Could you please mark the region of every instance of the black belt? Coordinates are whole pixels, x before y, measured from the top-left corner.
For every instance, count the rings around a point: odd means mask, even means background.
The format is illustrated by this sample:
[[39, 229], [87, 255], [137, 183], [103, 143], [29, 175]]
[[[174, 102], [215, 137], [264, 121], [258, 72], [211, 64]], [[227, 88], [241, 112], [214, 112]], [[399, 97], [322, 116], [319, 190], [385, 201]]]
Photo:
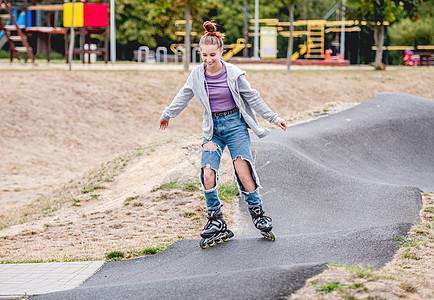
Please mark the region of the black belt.
[[219, 117], [227, 115], [232, 114], [239, 111], [238, 107], [236, 107], [232, 109], [227, 111], [218, 112], [214, 112], [212, 113], [213, 117]]

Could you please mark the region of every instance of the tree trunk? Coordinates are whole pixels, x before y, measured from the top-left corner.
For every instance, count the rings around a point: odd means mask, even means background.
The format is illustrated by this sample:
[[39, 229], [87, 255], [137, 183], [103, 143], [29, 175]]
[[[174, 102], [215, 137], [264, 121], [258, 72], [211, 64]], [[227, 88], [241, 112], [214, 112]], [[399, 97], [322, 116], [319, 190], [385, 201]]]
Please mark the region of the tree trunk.
[[292, 60], [293, 48], [293, 41], [294, 21], [294, 9], [295, 3], [293, 2], [292, 1], [289, 5], [289, 9], [290, 29], [290, 34], [288, 42], [287, 59], [287, 73], [291, 72], [290, 71], [291, 64]]
[[184, 65], [184, 72], [188, 72], [189, 70], [189, 66], [191, 54], [190, 55], [191, 49], [191, 42], [190, 37], [191, 33], [190, 18], [190, 11], [189, 0], [186, 0], [185, 9], [185, 18], [186, 22], [185, 29], [185, 38], [184, 43], [185, 51], [184, 56], [185, 54]]
[[375, 68], [378, 70], [384, 70], [385, 66], [382, 62], [383, 51], [384, 41], [384, 25], [382, 24], [380, 25], [375, 27], [374, 33], [376, 45], [377, 47], [375, 58]]
[[[244, 15], [244, 23], [243, 34], [245, 42], [245, 46], [243, 50], [243, 55], [244, 57], [248, 57], [248, 46], [247, 48], [248, 40], [248, 17], [245, 13]], [[244, 0], [244, 6], [247, 10], [248, 4], [248, 0]]]

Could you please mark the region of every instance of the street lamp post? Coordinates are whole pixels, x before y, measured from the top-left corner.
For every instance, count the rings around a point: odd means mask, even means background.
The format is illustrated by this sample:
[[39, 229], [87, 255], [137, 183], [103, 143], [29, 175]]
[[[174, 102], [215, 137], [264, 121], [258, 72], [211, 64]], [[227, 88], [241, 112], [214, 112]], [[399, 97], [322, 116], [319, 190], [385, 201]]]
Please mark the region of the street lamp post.
[[116, 61], [116, 35], [115, 16], [115, 0], [110, 0], [110, 55], [111, 63], [115, 63]]
[[345, 55], [345, 8], [346, 0], [343, 0], [342, 3], [342, 18], [341, 31], [341, 35], [340, 44], [341, 42], [340, 49], [340, 53], [342, 56], [343, 58]]
[[259, 0], [255, 0], [255, 20], [254, 39], [254, 52], [253, 59], [259, 59]]

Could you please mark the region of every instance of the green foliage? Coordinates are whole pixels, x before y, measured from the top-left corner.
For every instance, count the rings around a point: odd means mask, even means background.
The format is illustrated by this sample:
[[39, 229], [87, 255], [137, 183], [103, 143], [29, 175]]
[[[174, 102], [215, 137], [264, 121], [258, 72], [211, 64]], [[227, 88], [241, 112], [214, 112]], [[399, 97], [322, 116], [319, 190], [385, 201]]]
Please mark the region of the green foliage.
[[130, 204], [130, 202], [137, 199], [138, 198], [140, 197], [137, 195], [135, 196], [133, 196], [127, 197], [125, 201], [124, 200], [124, 205], [126, 206]]
[[180, 188], [179, 179], [176, 179], [176, 180], [160, 185], [160, 187], [159, 189], [165, 190], [178, 189]]
[[400, 247], [417, 247], [419, 246], [418, 242], [420, 241], [420, 238], [419, 238], [402, 237], [398, 238], [396, 244], [395, 242], [395, 246]]
[[5, 58], [9, 59], [10, 57], [10, 52], [2, 49], [0, 51], [0, 58]]
[[101, 189], [105, 189], [106, 187], [97, 183], [98, 182], [90, 182], [86, 184], [85, 184], [81, 190], [81, 193], [84, 194], [90, 193], [96, 190]]
[[148, 1], [124, 0], [118, 0], [116, 3], [116, 38], [118, 43], [123, 44], [127, 44], [128, 41], [137, 41], [138, 43], [145, 44], [151, 47], [155, 47], [156, 44], [154, 36], [156, 33], [156, 29], [153, 25], [154, 6]]
[[[64, 59], [64, 55], [60, 53], [53, 51], [51, 51], [50, 55], [50, 59], [53, 60], [60, 60]], [[34, 58], [39, 59], [47, 59], [47, 55], [45, 54], [39, 54], [34, 56], [36, 57]]]
[[108, 254], [107, 254], [106, 258], [109, 260], [114, 261], [122, 260], [125, 256], [124, 252], [118, 251], [113, 251]]
[[417, 253], [413, 251], [409, 248], [408, 248], [402, 253], [402, 257], [406, 259], [415, 260], [419, 260], [420, 258], [418, 254], [417, 256]]
[[368, 26], [372, 26], [370, 22], [374, 22], [374, 26], [376, 26], [376, 22], [381, 22], [385, 21], [392, 22], [396, 20], [395, 14], [403, 10], [403, 7], [392, 0], [376, 1], [378, 0], [348, 0], [347, 4], [349, 8], [349, 13], [356, 19], [363, 21], [368, 21]]
[[188, 191], [192, 192], [193, 191], [197, 191], [201, 189], [201, 185], [198, 177], [197, 176], [187, 182], [181, 185], [181, 187], [180, 187], [182, 191]]
[[429, 45], [434, 43], [434, 18], [432, 17], [430, 18], [420, 19], [414, 22], [408, 18], [401, 21], [390, 26], [389, 31], [390, 40], [392, 45], [403, 45], [412, 46], [416, 44], [419, 45]]
[[160, 185], [159, 189], [165, 190], [178, 189], [182, 190], [183, 191], [188, 191], [190, 192], [200, 190], [201, 187], [200, 182], [198, 177], [197, 176], [184, 183], [179, 183], [179, 179]]
[[356, 266], [347, 267], [347, 269], [352, 273], [352, 277], [355, 278], [362, 278], [370, 281], [374, 281], [378, 280], [378, 278], [375, 274], [375, 269], [370, 267]]
[[337, 281], [331, 281], [326, 283], [322, 285], [315, 285], [317, 291], [321, 292], [321, 294], [327, 294], [344, 287], [344, 285]]
[[222, 201], [224, 201], [228, 203], [232, 202], [235, 198], [240, 196], [240, 193], [238, 188], [235, 182], [225, 182], [227, 183], [222, 183], [219, 187], [218, 191], [219, 197]]
[[[351, 18], [375, 23], [368, 23], [368, 26], [376, 26], [375, 22], [381, 22], [386, 21], [390, 23], [403, 17], [408, 16], [414, 20], [419, 19], [422, 15], [429, 16], [429, 10], [432, 15], [432, 4], [423, 3], [427, 0], [353, 0], [347, 0], [348, 12]], [[427, 1], [428, 3], [433, 1]]]
[[152, 247], [147, 248], [142, 251], [141, 250], [141, 254], [148, 255], [152, 255], [162, 251], [166, 249], [167, 247], [168, 246], [158, 245], [160, 246]]
[[[185, 19], [184, 14], [185, 0], [170, 0], [166, 1], [144, 0], [139, 1], [135, 0], [116, 0], [116, 30], [117, 42], [124, 45], [130, 42], [135, 42], [146, 45], [151, 48], [155, 48], [162, 41], [167, 40], [169, 44], [176, 39], [175, 34], [176, 29], [174, 20]], [[190, 10], [193, 21], [200, 20], [200, 27], [203, 22], [201, 16], [206, 16], [210, 9], [214, 7], [217, 1], [213, 0], [190, 0]]]
[[[314, 19], [322, 19], [329, 11], [338, 1], [334, 0], [311, 1], [303, 0], [295, 1], [295, 8], [296, 10], [295, 19], [301, 19], [305, 20]], [[334, 19], [331, 15], [330, 20]]]

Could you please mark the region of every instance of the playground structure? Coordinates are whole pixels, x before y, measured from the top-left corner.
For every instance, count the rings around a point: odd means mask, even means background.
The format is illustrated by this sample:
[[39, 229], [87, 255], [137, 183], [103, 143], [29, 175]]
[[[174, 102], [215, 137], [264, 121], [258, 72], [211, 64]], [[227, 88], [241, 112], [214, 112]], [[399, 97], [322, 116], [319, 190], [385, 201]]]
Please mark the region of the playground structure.
[[[434, 54], [427, 52], [419, 52], [421, 51], [434, 50], [434, 45], [417, 45], [416, 47], [412, 46], [383, 46], [383, 51], [404, 51], [404, 55], [403, 60], [407, 66], [429, 66], [434, 65]], [[419, 50], [418, 54], [414, 55], [413, 50]], [[371, 50], [375, 50], [378, 48], [374, 45]]]
[[[300, 20], [294, 22], [293, 37], [303, 38], [305, 40], [297, 46], [299, 49], [293, 53], [291, 57], [295, 64], [348, 65], [349, 63], [341, 53], [333, 53], [332, 49], [327, 45], [326, 34], [331, 33], [336, 33], [336, 40], [331, 42], [332, 46], [339, 48], [339, 34], [346, 33], [361, 32], [361, 27], [369, 24], [365, 21], [352, 20], [340, 21], [328, 21], [327, 18], [336, 10], [335, 6], [325, 17], [325, 19], [315, 20]], [[261, 39], [260, 46], [260, 60], [248, 60], [240, 58], [234, 56], [246, 47], [250, 48], [252, 45], [246, 43], [243, 38], [239, 38], [235, 44], [225, 45], [226, 52], [223, 57], [224, 61], [232, 60], [238, 63], [286, 63], [286, 59], [277, 59], [277, 35], [288, 39], [290, 36], [290, 22], [281, 22], [277, 19], [259, 19], [260, 29], [259, 35]], [[182, 61], [185, 61], [185, 45], [181, 42], [185, 35], [185, 30], [180, 30], [181, 26], [185, 26], [185, 20], [175, 20], [176, 34], [176, 43], [172, 44], [170, 48], [175, 58], [172, 62], [179, 62], [179, 54], [182, 54]], [[196, 58], [198, 51], [198, 43], [192, 43], [192, 56], [191, 61], [196, 62]], [[430, 54], [422, 54], [423, 64], [430, 64], [432, 61]], [[387, 47], [387, 50], [404, 50], [409, 47]], [[254, 26], [250, 26], [248, 35], [254, 38]], [[434, 49], [434, 46], [418, 46], [418, 49]], [[161, 62], [161, 60], [153, 60], [148, 58], [144, 61], [151, 62]], [[192, 32], [191, 36], [196, 37], [198, 32]], [[388, 22], [384, 22], [385, 27], [390, 24]], [[250, 20], [250, 24], [256, 21]], [[372, 46], [372, 50], [377, 49]]]
[[[359, 25], [366, 25], [366, 22], [350, 21], [303, 20], [294, 22], [294, 27], [299, 29], [293, 31], [293, 37], [306, 37], [306, 41], [299, 46], [299, 50], [292, 54], [292, 60], [297, 60], [303, 56], [306, 59], [319, 59], [324, 60], [325, 56], [325, 34], [329, 32], [341, 32], [342, 28], [347, 32], [356, 32], [361, 30]], [[277, 49], [276, 40], [278, 35], [289, 38], [290, 34], [289, 28], [290, 22], [281, 22], [277, 19], [260, 19], [259, 23], [261, 26], [261, 33], [259, 33], [261, 40], [260, 54], [262, 59], [276, 59]], [[180, 40], [185, 37], [185, 30], [180, 30], [180, 27], [186, 24], [185, 20], [175, 20], [176, 33], [176, 42], [169, 47], [175, 58], [173, 62], [179, 62], [179, 54], [182, 54], [182, 62], [185, 58], [185, 46]], [[235, 44], [224, 45], [227, 52], [223, 55], [223, 60], [228, 61], [241, 51], [246, 47], [250, 48], [253, 46], [247, 43], [243, 38], [238, 38]], [[198, 51], [198, 43], [192, 43], [191, 46], [193, 48], [191, 61], [195, 62]], [[161, 60], [153, 60], [148, 55], [143, 61], [152, 62], [161, 62]], [[197, 32], [191, 32], [192, 37], [198, 36]], [[254, 37], [254, 32], [249, 32], [249, 37]], [[253, 31], [254, 27], [250, 25], [249, 30]], [[343, 57], [340, 57], [339, 61], [343, 62]], [[149, 55], [149, 47], [146, 54]], [[253, 23], [254, 19], [249, 21]]]
[[[360, 25], [367, 25], [367, 22], [351, 21], [329, 21], [321, 19], [322, 20], [305, 20], [295, 21], [293, 25], [294, 26], [293, 37], [304, 37], [307, 39], [303, 44], [299, 45], [299, 51], [294, 52], [292, 55], [292, 60], [296, 60], [303, 56], [307, 59], [324, 59], [326, 54], [325, 43], [325, 33], [334, 32], [338, 33], [342, 31], [342, 27], [345, 32], [356, 32], [361, 31]], [[281, 22], [277, 19], [259, 19], [259, 25], [272, 26], [276, 28], [276, 38], [278, 34], [283, 37], [290, 38], [290, 33], [289, 28], [291, 24], [290, 22]], [[254, 30], [254, 26], [250, 26], [250, 30]], [[249, 36], [254, 36], [254, 33], [250, 33]], [[254, 19], [249, 22], [253, 23]]]
[[[138, 62], [158, 63], [165, 62], [163, 63], [172, 62], [177, 63], [186, 59], [185, 54], [185, 45], [178, 40], [185, 38], [185, 31], [181, 30], [184, 25], [185, 27], [186, 21], [184, 20], [176, 20], [175, 22], [176, 32], [175, 30], [176, 42], [170, 45], [170, 50], [173, 54], [168, 54], [167, 47], [157, 47], [154, 53], [146, 46], [140, 46], [134, 53], [134, 59]], [[227, 51], [222, 58], [227, 61], [246, 47], [250, 48], [252, 44], [245, 44], [244, 38], [239, 38], [235, 44], [224, 45]], [[199, 54], [199, 43], [191, 43], [192, 50], [191, 53], [191, 61], [195, 64], [197, 60], [201, 61], [201, 58]], [[190, 36], [195, 37], [199, 36], [197, 32], [192, 31]], [[143, 52], [145, 52], [145, 56], [143, 58]]]
[[[72, 14], [72, 3], [56, 4], [44, 4], [37, 3], [37, 0], [31, 0], [32, 5], [28, 5], [28, 0], [24, 0], [24, 5], [19, 7], [14, 7], [11, 0], [0, 0], [0, 49], [2, 46], [2, 38], [4, 43], [9, 41], [10, 61], [14, 58], [21, 59], [19, 52], [24, 53], [24, 59], [26, 62], [29, 57], [33, 62], [35, 59], [32, 48], [28, 42], [28, 34], [36, 35], [37, 43], [36, 53], [41, 53], [45, 50], [47, 60], [50, 61], [51, 43], [51, 35], [56, 34], [60, 34], [64, 35], [65, 43], [65, 55], [67, 63], [68, 61], [68, 46]], [[91, 55], [102, 55], [106, 64], [108, 60], [108, 7], [107, 0], [103, 4], [99, 4], [76, 2], [74, 9], [74, 28], [77, 28], [74, 34], [79, 35], [80, 39], [79, 47], [73, 48], [73, 54], [79, 54], [84, 64], [87, 57], [89, 64]], [[91, 35], [103, 35], [104, 44], [104, 48], [96, 49], [91, 42]], [[50, 3], [50, 0], [44, 2]]]
[[[32, 61], [36, 60], [33, 54], [33, 49], [29, 45], [27, 38], [23, 31], [22, 26], [22, 16], [20, 13], [20, 24], [17, 23], [17, 11], [14, 11], [12, 7], [8, 1], [4, 0], [0, 0], [0, 31], [2, 34], [1, 38], [6, 38], [9, 43], [10, 49], [10, 60], [12, 61], [14, 56], [20, 61], [20, 57], [19, 53], [24, 53], [25, 59], [26, 61], [29, 57]], [[2, 23], [6, 20], [5, 24]]]
[[[104, 57], [104, 62], [108, 63], [108, 5], [106, 0], [104, 4], [80, 3], [75, 3], [74, 12], [74, 20], [72, 20], [72, 3], [65, 3], [63, 13], [64, 17], [65, 39], [65, 55], [66, 61], [68, 64], [69, 50], [68, 48], [70, 33], [71, 22], [75, 28], [79, 29], [73, 32], [80, 36], [81, 44], [79, 48], [74, 48], [72, 53], [81, 55], [84, 64], [87, 56], [89, 64], [91, 62], [90, 55], [100, 55]], [[99, 49], [92, 47], [91, 40], [91, 35], [102, 35], [104, 38], [104, 47]]]
[[[21, 59], [20, 53], [24, 53], [24, 60], [30, 59], [35, 60], [34, 53], [39, 54], [46, 53], [47, 60], [50, 61], [51, 39], [52, 34], [64, 35], [66, 63], [68, 60], [68, 46], [71, 22], [76, 30], [74, 34], [79, 36], [79, 47], [73, 48], [73, 54], [80, 55], [82, 62], [89, 62], [99, 54], [107, 64], [108, 58], [108, 7], [107, 0], [102, 4], [85, 3], [87, 0], [77, 1], [74, 7], [74, 18], [72, 22], [72, 3], [68, 2], [61, 4], [50, 4], [52, 0], [23, 0], [21, 7], [13, 6], [12, 0], [0, 0], [0, 50], [4, 44], [9, 43], [10, 57], [11, 62], [14, 58]], [[293, 22], [294, 30], [292, 36], [301, 38], [302, 42], [292, 56], [292, 60], [301, 63], [347, 62], [342, 55], [330, 55], [330, 49], [327, 45], [326, 34], [332, 32], [336, 32], [336, 40], [339, 40], [339, 32], [361, 32], [361, 26], [368, 25], [364, 21], [329, 21], [325, 20], [336, 10], [336, 6], [321, 20], [301, 20]], [[152, 50], [145, 46], [141, 46], [134, 54], [138, 62], [152, 62], [161, 63], [185, 61], [185, 48], [184, 41], [186, 20], [176, 20], [174, 24], [176, 29], [175, 33], [176, 39], [175, 43], [171, 44], [169, 49], [159, 46], [156, 50]], [[286, 38], [290, 37], [290, 22], [281, 22], [277, 19], [259, 19], [260, 31], [260, 59], [257, 63], [266, 63], [272, 60], [277, 60], [277, 36]], [[246, 48], [253, 47], [243, 38], [238, 38], [235, 44], [225, 45], [226, 52], [223, 57], [224, 61], [240, 59], [236, 55]], [[192, 44], [191, 59], [193, 63], [201, 59], [197, 42]], [[422, 53], [421, 64], [433, 64], [432, 54], [428, 53]], [[98, 49], [91, 39], [96, 35], [102, 36], [103, 47]], [[385, 51], [400, 50], [404, 51], [411, 46], [394, 47], [385, 47]], [[433, 50], [434, 46], [417, 46], [417, 50]], [[254, 26], [250, 26], [248, 36], [255, 37]], [[29, 43], [28, 34], [32, 37], [34, 50]], [[191, 35], [193, 39], [198, 37], [198, 33], [193, 31]], [[335, 40], [332, 45], [340, 45]]]

